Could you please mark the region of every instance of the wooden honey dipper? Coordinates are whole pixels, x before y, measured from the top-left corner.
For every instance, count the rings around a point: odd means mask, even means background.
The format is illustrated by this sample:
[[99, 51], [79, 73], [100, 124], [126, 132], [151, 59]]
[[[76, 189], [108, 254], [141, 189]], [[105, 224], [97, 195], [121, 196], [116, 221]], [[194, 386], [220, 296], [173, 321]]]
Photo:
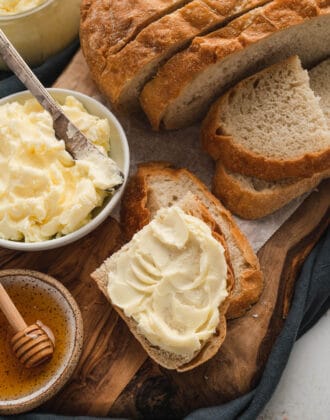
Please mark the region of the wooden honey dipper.
[[52, 358], [55, 345], [55, 339], [53, 334], [49, 327], [45, 326], [41, 321], [36, 321], [35, 324], [28, 326], [24, 320], [6, 291], [0, 282], [0, 307], [16, 334], [12, 337], [11, 342], [13, 350], [16, 356], [25, 367], [28, 368], [39, 366]]

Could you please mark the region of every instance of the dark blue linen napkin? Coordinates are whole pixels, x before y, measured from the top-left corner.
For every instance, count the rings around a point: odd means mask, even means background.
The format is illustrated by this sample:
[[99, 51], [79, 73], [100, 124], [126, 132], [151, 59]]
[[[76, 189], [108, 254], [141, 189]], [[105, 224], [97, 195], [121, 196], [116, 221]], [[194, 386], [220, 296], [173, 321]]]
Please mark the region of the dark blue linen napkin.
[[[59, 53], [51, 57], [44, 63], [40, 66], [34, 69], [33, 70], [36, 75], [42, 83], [47, 87], [51, 86], [64, 69], [74, 54], [77, 50], [79, 46], [79, 41], [75, 40], [74, 42], [70, 44], [67, 48], [63, 50]], [[0, 98], [2, 98], [9, 95], [26, 89], [23, 84], [19, 81], [17, 77], [8, 72], [0, 72]]]
[[197, 410], [185, 418], [188, 420], [216, 419], [231, 420], [237, 419], [244, 420], [255, 420], [270, 399], [278, 384], [289, 357], [295, 341], [311, 328], [330, 307], [330, 228], [315, 247], [305, 262], [300, 275], [297, 281], [291, 308], [283, 329], [275, 343], [258, 386], [249, 393], [224, 405]]

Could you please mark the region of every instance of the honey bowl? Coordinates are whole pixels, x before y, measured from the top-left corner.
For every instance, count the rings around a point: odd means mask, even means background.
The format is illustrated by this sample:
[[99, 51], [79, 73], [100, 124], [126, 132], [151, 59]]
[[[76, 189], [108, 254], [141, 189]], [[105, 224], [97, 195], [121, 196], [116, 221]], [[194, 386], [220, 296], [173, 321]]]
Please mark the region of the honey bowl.
[[83, 326], [81, 314], [77, 304], [71, 294], [60, 282], [49, 276], [39, 272], [27, 270], [1, 270], [0, 275], [0, 281], [12, 299], [25, 320], [28, 324], [32, 324], [38, 319], [50, 327], [55, 337], [55, 347], [52, 359], [48, 362], [40, 366], [28, 369], [23, 367], [13, 354], [10, 341], [14, 333], [0, 310], [0, 414], [18, 414], [32, 409], [46, 401], [59, 391], [70, 378], [78, 362], [82, 350], [83, 338]]

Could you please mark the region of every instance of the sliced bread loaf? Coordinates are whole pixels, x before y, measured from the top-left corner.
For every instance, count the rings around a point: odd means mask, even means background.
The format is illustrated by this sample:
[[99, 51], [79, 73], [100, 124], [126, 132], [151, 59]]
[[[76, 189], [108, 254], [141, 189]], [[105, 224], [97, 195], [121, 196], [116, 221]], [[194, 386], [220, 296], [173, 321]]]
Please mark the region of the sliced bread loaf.
[[166, 15], [142, 29], [136, 37], [117, 53], [110, 53], [107, 57], [107, 62], [100, 78], [101, 89], [116, 107], [120, 106], [124, 109], [137, 107], [139, 103], [139, 95], [145, 83], [154, 76], [159, 66], [167, 60], [179, 50], [185, 48], [194, 37], [211, 31], [227, 22], [234, 17], [268, 1], [266, 0], [241, 0], [237, 1], [229, 0], [224, 1], [212, 0], [194, 0], [171, 13]]
[[271, 182], [264, 181], [257, 178], [249, 177], [237, 173], [233, 173], [227, 170], [218, 160], [213, 181], [213, 191], [216, 196], [219, 197], [226, 207], [235, 214], [245, 219], [257, 219], [272, 213], [282, 207], [293, 199], [303, 194], [316, 187], [324, 179], [330, 176], [330, 169], [326, 171], [316, 174], [309, 178], [291, 179], [287, 179]]
[[[220, 161], [217, 162], [215, 174], [213, 181], [213, 190], [215, 195], [219, 197], [229, 210], [243, 218], [250, 219], [254, 219], [262, 217], [275, 211], [283, 206], [293, 199], [317, 186], [321, 180], [330, 177], [330, 169], [317, 173], [310, 177], [297, 179], [291, 178], [278, 181], [269, 182], [253, 177], [249, 177], [236, 173], [234, 173], [225, 168]], [[327, 59], [309, 72], [310, 80], [310, 84], [314, 91], [320, 98], [320, 104], [330, 129], [330, 59]]]
[[225, 93], [211, 108], [203, 124], [202, 131], [202, 141], [204, 147], [215, 160], [219, 159], [229, 169], [234, 172], [267, 180], [277, 180], [289, 177], [307, 177], [330, 168], [330, 134], [325, 117], [317, 99], [309, 85], [309, 79], [307, 71], [303, 70], [298, 57], [295, 56], [276, 64], [242, 81]]
[[[221, 229], [203, 204], [195, 197], [191, 194], [187, 194], [180, 203], [176, 203], [188, 214], [194, 216], [200, 219], [209, 226], [215, 239], [221, 243], [225, 250], [225, 258], [227, 262], [227, 272], [226, 287], [228, 295], [222, 302], [218, 309], [218, 313], [219, 321], [215, 332], [206, 341], [201, 343], [201, 349], [190, 357], [166, 350], [160, 346], [152, 345], [150, 341], [143, 335], [136, 320], [131, 316], [126, 316], [123, 310], [114, 304], [114, 308], [126, 323], [131, 331], [152, 359], [162, 366], [168, 369], [175, 369], [178, 371], [185, 371], [190, 370], [205, 362], [216, 354], [226, 336], [226, 312], [228, 308], [230, 295], [233, 284], [233, 277], [226, 244], [221, 233]], [[131, 241], [120, 250], [105, 261], [91, 276], [96, 282], [100, 289], [111, 303], [111, 297], [108, 291], [108, 287], [113, 280], [113, 276], [117, 269], [117, 263], [121, 255], [128, 251], [131, 246]], [[158, 318], [154, 318], [153, 322], [157, 323]], [[162, 299], [167, 299], [165, 294]], [[138, 235], [144, 233], [141, 230]], [[121, 279], [125, 282], [128, 279]], [[180, 318], [180, 313], [176, 315]], [[191, 279], [193, 283], [195, 278]], [[149, 260], [148, 265], [151, 265]]]
[[121, 49], [132, 39], [136, 36], [139, 31], [152, 22], [193, 0], [86, 0], [82, 0], [81, 5], [80, 36], [80, 40], [83, 52], [92, 74], [97, 83], [106, 64], [108, 54], [117, 52]]
[[325, 41], [330, 39], [330, 6], [328, 1], [320, 0], [275, 0], [267, 5], [253, 10], [236, 19], [225, 27], [202, 37], [196, 37], [189, 48], [175, 55], [161, 67], [155, 78], [145, 85], [140, 98], [141, 104], [154, 129], [164, 128], [173, 129], [183, 127], [203, 118], [212, 102], [230, 86], [242, 79], [271, 64], [295, 54], [300, 56], [304, 65], [308, 67], [330, 55], [330, 43]]
[[197, 196], [209, 211], [216, 222], [220, 227], [227, 244], [235, 280], [227, 317], [234, 318], [241, 316], [258, 300], [263, 288], [263, 280], [258, 260], [246, 238], [237, 227], [231, 215], [211, 193], [201, 181], [188, 171], [184, 169], [175, 169], [166, 163], [147, 163], [139, 166], [137, 172], [129, 181], [122, 203], [121, 220], [127, 241], [138, 231], [149, 222], [160, 208], [172, 206], [189, 192]]

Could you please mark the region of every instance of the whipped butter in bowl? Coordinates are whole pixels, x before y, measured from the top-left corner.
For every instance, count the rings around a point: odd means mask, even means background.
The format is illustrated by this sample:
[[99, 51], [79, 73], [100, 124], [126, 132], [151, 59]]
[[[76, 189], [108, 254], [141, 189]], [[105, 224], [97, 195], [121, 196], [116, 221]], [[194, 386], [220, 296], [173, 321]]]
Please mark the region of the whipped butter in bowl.
[[199, 352], [205, 343], [216, 331], [220, 320], [219, 307], [228, 296], [227, 285], [227, 265], [223, 246], [214, 238], [208, 225], [198, 218], [187, 214], [180, 207], [175, 206], [158, 211], [154, 219], [133, 237], [132, 241], [111, 257], [112, 262], [109, 267], [108, 276], [108, 294], [113, 304], [121, 309], [127, 317], [135, 321], [137, 330], [153, 345], [165, 351], [190, 360]]
[[[74, 160], [65, 149], [64, 141], [56, 139], [50, 116], [27, 91], [4, 99], [0, 103], [0, 246], [23, 250], [37, 250], [54, 248], [76, 240], [91, 231], [109, 215], [123, 191], [124, 184], [110, 197], [104, 190], [105, 184], [110, 181], [99, 167], [89, 159]], [[108, 154], [117, 164], [126, 178], [128, 174], [129, 154], [125, 134], [115, 117], [102, 105], [87, 96], [74, 92], [56, 89], [50, 89], [51, 93], [62, 106], [65, 113], [72, 121], [104, 155]]]

